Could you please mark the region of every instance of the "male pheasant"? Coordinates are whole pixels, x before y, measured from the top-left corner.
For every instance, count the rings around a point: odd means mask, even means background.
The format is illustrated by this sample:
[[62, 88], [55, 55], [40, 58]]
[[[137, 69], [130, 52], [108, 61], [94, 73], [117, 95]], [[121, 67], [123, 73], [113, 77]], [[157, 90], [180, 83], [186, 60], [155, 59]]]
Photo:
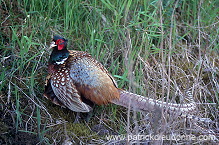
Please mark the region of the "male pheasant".
[[61, 106], [64, 106], [75, 112], [91, 112], [94, 104], [101, 105], [112, 103], [126, 107], [130, 107], [135, 110], [141, 111], [145, 111], [152, 110], [156, 108], [163, 108], [168, 110], [168, 112], [174, 112], [178, 111], [182, 115], [187, 112], [193, 111], [197, 107], [193, 101], [187, 104], [180, 104], [168, 103], [156, 100], [146, 97], [131, 93], [118, 88], [115, 80], [100, 62], [91, 57], [91, 55], [85, 52], [72, 50], [67, 50], [67, 40], [59, 36], [54, 36], [51, 46], [53, 50], [50, 57], [48, 65], [48, 74], [46, 82], [44, 96], [49, 99], [54, 103]]

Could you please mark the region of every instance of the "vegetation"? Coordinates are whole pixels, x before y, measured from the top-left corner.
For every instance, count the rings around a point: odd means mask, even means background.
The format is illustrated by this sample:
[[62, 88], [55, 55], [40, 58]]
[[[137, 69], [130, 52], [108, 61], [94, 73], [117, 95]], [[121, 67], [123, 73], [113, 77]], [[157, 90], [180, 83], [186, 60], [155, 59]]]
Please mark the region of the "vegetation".
[[[115, 0], [95, 0], [91, 1], [73, 0], [0, 0], [0, 7], [1, 28], [0, 35], [0, 127], [0, 144], [45, 144], [78, 143], [85, 144], [90, 143], [97, 144], [146, 143], [150, 142], [156, 144], [166, 143], [170, 144], [213, 143], [218, 141], [219, 82], [219, 2], [212, 0], [208, 1], [200, 0]], [[199, 117], [209, 118], [217, 123], [210, 125], [173, 116], [169, 116], [165, 113], [137, 112], [131, 112], [127, 109], [115, 105], [95, 106], [94, 114], [89, 123], [74, 124], [75, 113], [67, 109], [54, 105], [42, 96], [44, 89], [44, 81], [47, 74], [47, 62], [51, 51], [49, 47], [52, 36], [57, 34], [61, 35], [69, 40], [68, 48], [88, 52], [103, 64], [115, 78], [120, 88], [139, 94], [165, 100], [169, 102], [186, 103], [185, 98], [178, 95], [192, 89], [194, 100], [197, 104], [197, 110], [193, 114]], [[125, 139], [117, 140], [107, 140], [106, 135], [127, 135], [125, 134], [158, 135], [193, 135], [197, 137], [201, 135], [214, 135], [216, 139], [208, 140], [189, 140], [185, 139], [159, 140], [129, 140]]]

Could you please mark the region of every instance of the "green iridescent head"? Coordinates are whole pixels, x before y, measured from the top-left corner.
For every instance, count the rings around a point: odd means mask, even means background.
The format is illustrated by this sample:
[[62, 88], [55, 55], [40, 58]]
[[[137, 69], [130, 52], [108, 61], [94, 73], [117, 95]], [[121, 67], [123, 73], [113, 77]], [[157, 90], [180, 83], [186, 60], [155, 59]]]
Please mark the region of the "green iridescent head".
[[69, 55], [69, 51], [67, 49], [67, 44], [68, 40], [60, 36], [56, 35], [53, 37], [53, 41], [50, 46], [50, 47], [54, 49], [53, 50], [50, 56], [49, 62], [56, 65], [63, 64], [67, 59]]

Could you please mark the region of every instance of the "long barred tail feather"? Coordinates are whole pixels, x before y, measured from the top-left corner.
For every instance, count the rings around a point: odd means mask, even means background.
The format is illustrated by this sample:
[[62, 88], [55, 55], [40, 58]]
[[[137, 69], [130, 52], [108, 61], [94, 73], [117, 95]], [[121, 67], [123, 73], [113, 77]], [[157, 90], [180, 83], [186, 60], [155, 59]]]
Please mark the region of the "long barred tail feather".
[[133, 109], [137, 110], [148, 111], [158, 108], [163, 108], [168, 110], [171, 111], [189, 112], [195, 110], [196, 106], [195, 102], [193, 102], [185, 104], [180, 104], [170, 103], [164, 102], [150, 98], [139, 95], [126, 91], [119, 89], [120, 94], [120, 98], [119, 100], [117, 99], [112, 100], [112, 103], [122, 106], [127, 107], [129, 106], [129, 101], [130, 103], [130, 107]]
[[[120, 95], [120, 99], [115, 99], [111, 101], [112, 103], [128, 108], [129, 106], [132, 110], [141, 111], [151, 111], [159, 109], [163, 109], [162, 108], [170, 114], [176, 114], [179, 116], [198, 121], [207, 122], [212, 122], [211, 119], [207, 118], [200, 118], [196, 116], [192, 115], [189, 114], [196, 109], [196, 104], [193, 100], [189, 103], [183, 104], [170, 103], [164, 102], [150, 98], [139, 95], [126, 91], [119, 89]], [[193, 95], [189, 92], [187, 92], [187, 96], [185, 97], [190, 97], [190, 101], [191, 99], [191, 95]]]

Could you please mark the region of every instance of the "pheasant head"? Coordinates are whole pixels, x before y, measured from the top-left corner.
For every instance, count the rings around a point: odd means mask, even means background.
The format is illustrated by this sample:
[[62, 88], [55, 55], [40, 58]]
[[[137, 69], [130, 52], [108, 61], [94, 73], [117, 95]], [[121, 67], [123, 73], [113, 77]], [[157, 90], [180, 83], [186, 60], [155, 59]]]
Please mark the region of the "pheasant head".
[[67, 44], [68, 40], [63, 38], [63, 37], [57, 35], [53, 37], [53, 41], [50, 46], [52, 48], [53, 48], [52, 54], [50, 56], [49, 63], [51, 64], [55, 64], [60, 65], [58, 64], [63, 64], [67, 59], [69, 55], [69, 51], [67, 49]]

